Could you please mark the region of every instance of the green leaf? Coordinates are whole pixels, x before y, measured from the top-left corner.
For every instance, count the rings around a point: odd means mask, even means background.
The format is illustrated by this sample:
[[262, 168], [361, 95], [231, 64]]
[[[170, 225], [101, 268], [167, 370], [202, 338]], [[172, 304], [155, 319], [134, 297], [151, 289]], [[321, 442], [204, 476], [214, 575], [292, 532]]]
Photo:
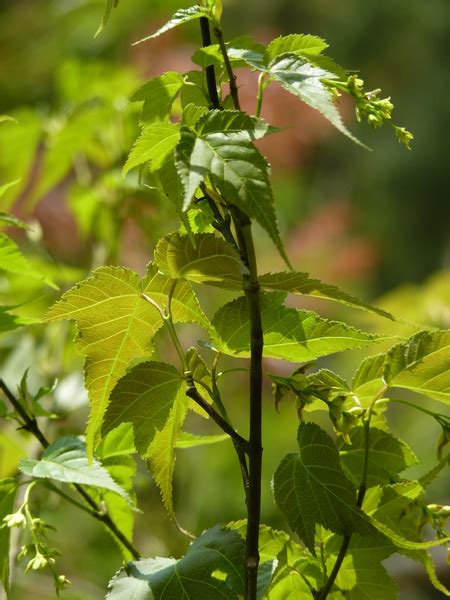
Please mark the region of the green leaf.
[[[18, 179], [17, 180], [11, 181], [7, 183], [0, 186], [0, 200], [8, 190], [19, 183], [22, 180]], [[5, 215], [5, 213], [2, 213], [2, 215]]]
[[66, 436], [59, 439], [45, 449], [40, 460], [26, 458], [19, 461], [19, 468], [21, 472], [30, 477], [48, 479], [69, 483], [74, 483], [93, 486], [113, 491], [129, 501], [129, 496], [112, 478], [100, 462], [94, 460], [92, 464], [88, 464], [85, 443], [79, 438], [72, 436]]
[[[226, 200], [240, 208], [248, 216], [255, 219], [269, 234], [283, 257], [287, 261], [277, 224], [269, 175], [269, 167], [266, 160], [248, 138], [254, 134], [255, 129], [236, 132], [195, 133], [187, 127], [182, 127], [180, 140], [176, 150], [176, 159], [178, 171], [184, 188], [184, 210], [188, 209], [198, 188], [208, 177], [217, 187]], [[219, 116], [213, 113], [208, 122], [215, 125], [219, 120]], [[208, 131], [206, 121], [201, 125]]]
[[198, 600], [202, 598], [209, 600], [237, 600], [244, 592], [244, 567], [245, 544], [237, 532], [216, 527], [206, 531], [189, 546], [185, 557], [179, 560], [159, 558], [142, 560], [130, 563], [114, 577], [109, 586], [108, 600], [152, 600], [156, 599], [173, 600]]
[[[136, 464], [132, 456], [136, 451], [134, 445], [132, 425], [128, 423], [122, 423], [119, 427], [108, 433], [102, 441], [97, 453], [103, 465], [112, 477], [128, 494], [135, 504], [136, 496], [133, 485], [133, 479], [136, 473]], [[132, 539], [136, 509], [123, 498], [112, 492], [104, 490], [99, 500], [105, 503], [108, 513], [120, 530], [128, 539]], [[124, 560], [129, 560], [133, 558], [130, 552], [111, 531], [108, 527], [104, 529], [110, 534], [114, 542], [118, 544]]]
[[38, 279], [42, 279], [42, 275], [32, 266], [14, 241], [4, 234], [0, 232], [0, 270], [8, 272]]
[[230, 439], [228, 434], [203, 436], [205, 435], [197, 435], [184, 431], [183, 430], [178, 437], [175, 447], [178, 449], [187, 449], [206, 445], [210, 445], [222, 442]]
[[[369, 600], [396, 600], [398, 596], [398, 584], [391, 578], [381, 562], [392, 554], [393, 547], [388, 541], [378, 537], [371, 538], [354, 535], [351, 541], [347, 552], [336, 579], [335, 586], [340, 589], [349, 600], [359, 600], [363, 598]], [[336, 536], [332, 536], [331, 540], [326, 543], [325, 550], [328, 557], [327, 564], [331, 572], [337, 557], [342, 540]]]
[[273, 290], [279, 290], [298, 295], [305, 295], [322, 298], [339, 302], [348, 306], [368, 311], [393, 320], [393, 317], [388, 312], [370, 305], [349, 294], [335, 286], [310, 277], [308, 273], [291, 271], [291, 272], [270, 273], [259, 276], [259, 280], [261, 287]]
[[[0, 581], [6, 593], [6, 597], [9, 598], [9, 573], [10, 551], [10, 537], [11, 529], [7, 527], [0, 528]], [[9, 478], [0, 480], [0, 525], [5, 517], [14, 512], [14, 508], [16, 493], [19, 485], [15, 479]]]
[[209, 17], [208, 11], [203, 7], [197, 5], [186, 9], [179, 9], [166, 24], [159, 29], [155, 33], [141, 39], [133, 44], [133, 46], [148, 40], [153, 39], [166, 32], [183, 24], [202, 17]]
[[[87, 444], [90, 457], [99, 435], [111, 392], [120, 378], [124, 375], [131, 362], [139, 358], [150, 356], [153, 350], [152, 339], [164, 323], [156, 308], [143, 298], [144, 293], [161, 306], [165, 306], [173, 281], [157, 272], [156, 267], [150, 266], [143, 281], [131, 271], [117, 267], [102, 267], [93, 272], [93, 276], [82, 282], [64, 294], [61, 300], [51, 308], [44, 321], [75, 319], [80, 333], [77, 339], [77, 350], [86, 357], [85, 370], [85, 384], [89, 393], [91, 409], [87, 432]], [[175, 322], [196, 323], [209, 328], [208, 322], [201, 310], [195, 295], [187, 282], [179, 282], [172, 297], [172, 314]]]
[[11, 331], [15, 329], [24, 325], [28, 325], [40, 322], [38, 320], [26, 317], [21, 317], [14, 314], [8, 311], [16, 307], [0, 306], [0, 332]]
[[285, 89], [299, 98], [308, 105], [317, 110], [333, 125], [342, 133], [358, 144], [366, 148], [357, 138], [350, 133], [344, 124], [329, 92], [321, 80], [322, 78], [333, 79], [335, 75], [319, 67], [315, 67], [307, 60], [291, 53], [282, 55], [274, 59], [269, 65], [268, 70], [271, 76]]
[[[380, 484], [393, 483], [398, 481], [400, 473], [408, 467], [418, 464], [417, 458], [406, 443], [387, 432], [374, 428], [370, 428], [369, 437], [369, 447], [367, 473], [367, 487], [372, 487]], [[361, 484], [364, 467], [365, 449], [364, 427], [359, 427], [352, 430], [349, 434], [351, 445], [345, 444], [344, 440], [340, 439], [337, 444], [340, 454], [343, 471], [356, 488]]]
[[195, 127], [195, 132], [200, 136], [217, 133], [237, 134], [240, 139], [247, 140], [255, 140], [263, 138], [280, 130], [271, 126], [262, 119], [254, 117], [240, 111], [234, 110], [210, 110], [197, 121]]
[[230, 289], [242, 289], [242, 275], [245, 271], [245, 267], [236, 251], [225, 241], [213, 234], [196, 234], [191, 237], [174, 232], [159, 240], [154, 254], [156, 262], [161, 272], [170, 277], [177, 279], [181, 278], [197, 283], [207, 283]]
[[106, 0], [105, 11], [103, 14], [103, 17], [101, 22], [94, 36], [95, 39], [103, 30], [105, 28], [111, 14], [112, 9], [117, 7], [116, 6], [119, 4], [119, 0]]
[[278, 37], [271, 41], [266, 50], [266, 55], [269, 62], [282, 54], [289, 53], [299, 54], [318, 55], [320, 54], [329, 47], [325, 40], [317, 36], [302, 34], [292, 34], [290, 35]]
[[131, 102], [140, 101], [144, 102], [141, 118], [143, 122], [150, 123], [168, 120], [171, 110], [172, 105], [174, 101], [184, 84], [183, 78], [178, 72], [169, 71], [160, 76], [154, 77], [148, 81], [135, 92], [131, 98]]
[[384, 386], [383, 378], [383, 374], [386, 355], [382, 353], [376, 355], [370, 356], [363, 360], [355, 374], [352, 381], [352, 390], [357, 396], [362, 406], [367, 407]]
[[423, 331], [416, 334], [406, 342], [395, 346], [388, 352], [384, 372], [384, 378], [389, 387], [399, 387], [423, 394], [439, 401], [450, 404], [450, 331]]
[[156, 433], [146, 452], [147, 463], [155, 481], [160, 489], [164, 505], [170, 517], [175, 518], [173, 506], [173, 475], [176, 461], [175, 450], [189, 406], [189, 400], [185, 393], [185, 389], [180, 387], [179, 391], [175, 399], [168, 418], [163, 428]]
[[145, 456], [156, 433], [164, 427], [174, 402], [179, 393], [183, 380], [180, 374], [175, 367], [169, 364], [158, 362], [145, 362], [133, 367], [117, 384], [110, 395], [110, 401], [103, 420], [102, 432], [104, 436], [122, 423], [132, 423], [136, 448], [141, 456]]
[[[261, 294], [260, 300], [264, 338], [264, 357], [296, 362], [306, 362], [319, 357], [348, 349], [359, 348], [372, 344], [381, 338], [360, 331], [342, 323], [323, 319], [313, 312], [288, 308], [283, 305], [285, 294], [278, 292]], [[250, 327], [246, 299], [242, 296], [220, 308], [212, 322], [214, 328], [213, 343], [221, 352], [234, 356], [250, 357]]]
[[178, 142], [180, 134], [178, 125], [171, 123], [162, 123], [158, 122], [146, 126], [134, 145], [123, 168], [123, 175], [125, 175], [132, 169], [143, 164], [148, 163], [151, 171], [157, 171], [162, 168], [166, 160], [172, 153]]
[[374, 532], [368, 523], [364, 514], [356, 504], [356, 492], [350, 481], [345, 476], [341, 468], [338, 451], [331, 438], [319, 427], [313, 423], [301, 423], [298, 432], [299, 453], [288, 454], [281, 462], [274, 476], [274, 491], [275, 501], [286, 516], [290, 525], [304, 542], [311, 552], [315, 555], [315, 526], [319, 524], [336, 533], [350, 535], [355, 532], [365, 535]]

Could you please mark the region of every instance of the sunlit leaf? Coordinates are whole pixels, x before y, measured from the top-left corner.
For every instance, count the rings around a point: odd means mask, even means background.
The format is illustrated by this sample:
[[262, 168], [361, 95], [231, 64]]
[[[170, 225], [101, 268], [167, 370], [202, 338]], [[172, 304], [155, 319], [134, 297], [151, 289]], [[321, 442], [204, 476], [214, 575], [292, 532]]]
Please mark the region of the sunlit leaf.
[[164, 33], [185, 23], [204, 17], [209, 17], [208, 11], [203, 7], [197, 5], [186, 9], [179, 9], [168, 22], [154, 33], [141, 39], [133, 44], [134, 45], [141, 43], [148, 40], [153, 39]]
[[[284, 294], [279, 292], [261, 294], [261, 308], [264, 337], [264, 356], [294, 362], [306, 362], [320, 357], [347, 349], [364, 347], [377, 341], [377, 337], [360, 331], [342, 323], [323, 319], [313, 312], [288, 308], [283, 305]], [[242, 296], [223, 306], [215, 315], [212, 323], [215, 329], [213, 336], [213, 343], [222, 352], [233, 356], [250, 357], [250, 328], [246, 298]]]
[[124, 175], [137, 166], [148, 163], [151, 171], [157, 171], [164, 165], [166, 158], [170, 156], [178, 142], [180, 134], [178, 125], [171, 123], [165, 123], [158, 122], [149, 125], [145, 127], [142, 133], [135, 143], [123, 168]]
[[131, 98], [131, 102], [138, 101], [144, 102], [141, 118], [146, 124], [168, 120], [171, 110], [172, 105], [174, 101], [184, 84], [183, 78], [178, 72], [169, 71], [160, 76], [155, 77], [149, 80], [136, 91]]
[[88, 463], [85, 444], [80, 438], [72, 436], [66, 436], [59, 439], [44, 450], [40, 460], [25, 458], [19, 462], [20, 471], [30, 477], [56, 480], [56, 481], [89, 485], [110, 490], [129, 500], [129, 496], [112, 478], [104, 467], [95, 459], [92, 464]]
[[372, 306], [338, 288], [338, 287], [310, 277], [308, 273], [303, 272], [289, 271], [290, 272], [270, 273], [259, 276], [259, 280], [261, 287], [274, 290], [280, 290], [299, 295], [307, 295], [335, 301], [353, 307], [372, 312], [381, 316], [393, 319], [392, 315], [381, 309]]
[[389, 387], [400, 387], [420, 393], [442, 402], [450, 404], [450, 331], [423, 331], [416, 334], [405, 343], [394, 346], [387, 355], [384, 372], [384, 378]]
[[160, 270], [166, 275], [173, 278], [182, 278], [197, 283], [206, 283], [232, 289], [242, 289], [242, 274], [246, 270], [237, 252], [224, 240], [213, 234], [197, 234], [192, 237], [176, 233], [172, 233], [160, 239], [155, 251], [155, 260]]

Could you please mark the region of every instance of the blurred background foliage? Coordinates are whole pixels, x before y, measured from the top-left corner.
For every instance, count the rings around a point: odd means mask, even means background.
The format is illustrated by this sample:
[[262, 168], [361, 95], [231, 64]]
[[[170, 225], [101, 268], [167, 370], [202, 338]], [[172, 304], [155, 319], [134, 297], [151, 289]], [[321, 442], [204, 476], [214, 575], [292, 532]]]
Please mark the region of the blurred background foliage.
[[[272, 124], [286, 129], [260, 146], [272, 162], [277, 209], [289, 256], [296, 268], [344, 287], [406, 319], [392, 332], [407, 335], [425, 325], [448, 327], [450, 320], [450, 187], [448, 174], [450, 6], [447, 0], [296, 1], [290, 0], [247, 2], [225, 1], [225, 32], [230, 37], [246, 33], [265, 43], [280, 34], [303, 32], [323, 36], [330, 45], [329, 54], [349, 70], [357, 70], [369, 89], [380, 87], [396, 104], [395, 121], [414, 132], [413, 152], [405, 152], [388, 130], [376, 133], [354, 123], [352, 107], [346, 103], [341, 107], [349, 128], [374, 150], [367, 153], [335, 132], [322, 118], [279, 89], [268, 89], [262, 115]], [[37, 320], [62, 291], [101, 264], [121, 263], [142, 273], [160, 236], [177, 227], [175, 211], [160, 194], [140, 184], [136, 174], [123, 179], [120, 171], [138, 131], [138, 107], [127, 100], [145, 79], [168, 70], [191, 70], [190, 56], [200, 42], [195, 24], [134, 48], [131, 43], [156, 29], [175, 9], [190, 3], [173, 0], [122, 0], [99, 38], [92, 39], [104, 10], [104, 0], [17, 0], [0, 2], [0, 112], [17, 120], [0, 123], [0, 185], [17, 180], [0, 199], [0, 210], [12, 212], [30, 223], [31, 231], [7, 229], [29, 260], [29, 277], [0, 273], [2, 306], [12, 306], [21, 320]], [[82, 432], [87, 414], [80, 359], [73, 351], [73, 329], [61, 324], [44, 327], [36, 325], [4, 333], [0, 339], [1, 374], [13, 389], [29, 366], [29, 386], [34, 389], [58, 379], [56, 390], [42, 402], [46, 409], [60, 418], [45, 422], [49, 436]], [[175, 488], [178, 521], [196, 533], [216, 522], [242, 518], [244, 510], [239, 475], [231, 444], [178, 451]], [[102, 599], [107, 580], [122, 562], [113, 542], [97, 523], [51, 496], [36, 494], [37, 509], [57, 528], [53, 541], [64, 552], [59, 562], [74, 584], [64, 598]], [[189, 543], [166, 518], [158, 493], [142, 463], [135, 480], [142, 515], [137, 516], [136, 543], [145, 555], [179, 555]], [[295, 447], [295, 408], [287, 403], [276, 413], [269, 385], [266, 381], [264, 518], [274, 526], [285, 526], [271, 499], [270, 478], [282, 456]], [[391, 411], [392, 427], [412, 445], [426, 469], [434, 464], [439, 426], [412, 411], [396, 408]], [[32, 440], [5, 423], [0, 433], [0, 478], [13, 474], [18, 457], [38, 451]], [[395, 560], [391, 566], [403, 585], [402, 599], [439, 598], [411, 562]], [[231, 410], [243, 429], [246, 420], [245, 373], [223, 374]], [[36, 574], [23, 576], [19, 568], [13, 598], [53, 598], [50, 579]], [[300, 304], [378, 331], [391, 330], [390, 323], [317, 302]], [[262, 232], [256, 231], [261, 271], [283, 267]], [[237, 71], [244, 109], [253, 111], [256, 81], [252, 73]], [[349, 377], [364, 353], [355, 352], [321, 361]], [[224, 299], [224, 293], [199, 292], [210, 316]], [[436, 502], [449, 503], [445, 479], [435, 483], [430, 493]], [[187, 347], [196, 342], [201, 333], [185, 327], [181, 334]], [[266, 370], [288, 373], [291, 368], [267, 360]], [[158, 343], [162, 357], [172, 356], [163, 334]], [[445, 580], [444, 557], [438, 556], [441, 578]], [[201, 424], [202, 432], [215, 432], [213, 425]], [[195, 419], [187, 425], [194, 431], [200, 427]], [[223, 369], [237, 366], [231, 359]]]

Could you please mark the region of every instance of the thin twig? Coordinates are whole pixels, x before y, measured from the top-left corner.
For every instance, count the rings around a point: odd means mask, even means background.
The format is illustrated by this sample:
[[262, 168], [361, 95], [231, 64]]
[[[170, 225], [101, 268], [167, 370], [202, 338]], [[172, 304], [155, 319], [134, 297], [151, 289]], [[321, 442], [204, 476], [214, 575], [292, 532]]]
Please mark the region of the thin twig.
[[185, 374], [187, 385], [186, 395], [196, 402], [216, 423], [221, 429], [231, 437], [234, 443], [235, 443], [247, 453], [249, 450], [249, 442], [239, 434], [235, 430], [199, 393], [192, 378], [192, 373], [188, 371]]
[[[136, 560], [140, 559], [140, 554], [130, 541], [118, 528], [109, 515], [80, 484], [74, 483], [73, 486], [91, 507], [93, 511], [87, 511], [96, 519], [102, 522], [129, 551]], [[2, 379], [0, 379], [0, 388], [3, 392], [23, 421], [22, 428], [32, 434], [41, 444], [44, 449], [49, 447], [50, 443], [40, 429], [34, 416], [30, 416]], [[64, 496], [67, 499], [66, 493]], [[74, 501], [73, 503], [79, 504]]]

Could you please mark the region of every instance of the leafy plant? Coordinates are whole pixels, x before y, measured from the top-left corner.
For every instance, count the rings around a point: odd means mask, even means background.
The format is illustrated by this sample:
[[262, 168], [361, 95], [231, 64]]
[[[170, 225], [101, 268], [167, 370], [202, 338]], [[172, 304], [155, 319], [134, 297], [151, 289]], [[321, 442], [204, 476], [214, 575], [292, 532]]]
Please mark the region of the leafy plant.
[[[84, 360], [85, 384], [91, 404], [85, 439], [65, 435], [50, 443], [38, 422], [38, 417], [54, 417], [39, 404], [49, 389], [31, 395], [25, 375], [16, 393], [1, 379], [0, 387], [12, 410], [3, 412], [41, 442], [42, 455], [20, 460], [21, 478], [1, 480], [0, 576], [7, 594], [9, 586], [9, 542], [11, 528], [24, 528], [28, 532], [19, 555], [29, 557], [27, 570], [50, 569], [57, 593], [69, 582], [56, 568], [57, 550], [47, 543], [48, 524], [32, 514], [31, 492], [41, 484], [103, 523], [115, 539], [127, 563], [109, 582], [108, 599], [242, 598], [275, 600], [289, 598], [397, 598], [397, 587], [381, 562], [397, 551], [423, 564], [433, 585], [447, 597], [450, 593], [438, 579], [428, 549], [450, 542], [445, 526], [450, 508], [427, 502], [424, 490], [449, 463], [450, 418], [408, 400], [410, 391], [447, 404], [450, 400], [450, 334], [447, 330], [425, 329], [406, 339], [363, 331], [348, 324], [285, 305], [288, 294], [325, 298], [394, 321], [393, 315], [291, 267], [277, 223], [269, 164], [255, 142], [278, 131], [261, 118], [265, 89], [276, 83], [324, 116], [340, 132], [364, 147], [342, 121], [337, 104], [342, 93], [354, 98], [357, 119], [366, 118], [371, 126], [392, 125], [397, 139], [408, 148], [413, 135], [391, 122], [393, 104], [377, 90], [366, 93], [362, 79], [348, 73], [325, 54], [326, 41], [311, 35], [280, 36], [265, 47], [247, 36], [225, 41], [221, 25], [222, 1], [206, 0], [190, 8], [178, 10], [168, 24], [136, 43], [145, 42], [193, 20], [199, 22], [203, 43], [192, 59], [202, 70], [166, 73], [148, 81], [132, 94], [132, 102], [141, 102], [140, 132], [123, 167], [123, 175], [139, 169], [139, 180], [172, 204], [181, 222], [179, 229], [160, 238], [144, 277], [119, 266], [103, 266], [63, 294], [43, 318], [43, 323], [72, 319], [77, 329], [75, 347]], [[246, 520], [215, 525], [195, 538], [183, 558], [142, 558], [132, 541], [136, 497], [130, 481], [135, 471], [134, 454], [145, 460], [172, 521], [179, 528], [171, 489], [177, 449], [226, 441], [232, 442], [242, 478]], [[262, 378], [272, 382], [277, 408], [289, 395], [295, 399], [298, 418], [298, 449], [282, 459], [272, 478], [274, 499], [289, 524], [289, 534], [261, 523], [262, 423]], [[81, 104], [45, 156], [44, 164], [54, 164], [38, 185], [38, 196], [63, 177], [80, 156], [99, 167], [116, 168], [122, 152], [100, 159], [107, 144], [94, 136], [101, 114]], [[407, 444], [390, 433], [386, 413], [394, 401], [431, 415], [440, 426], [437, 466], [417, 479], [407, 479], [403, 471], [419, 462]], [[249, 361], [249, 436], [239, 433], [230, 416], [232, 403], [220, 378], [219, 363], [225, 356]], [[364, 359], [350, 383], [328, 369], [312, 370], [316, 359], [347, 350], [374, 347], [383, 342], [387, 350]], [[253, 222], [262, 226], [286, 264], [286, 272], [259, 274], [252, 229]], [[260, 75], [254, 116], [242, 111], [234, 68], [248, 67]], [[13, 240], [1, 234], [0, 268], [25, 278], [36, 275]], [[196, 295], [195, 285], [224, 289], [237, 295], [209, 317]], [[212, 419], [222, 435], [197, 437], [184, 429], [189, 412], [195, 419]], [[166, 331], [177, 356], [177, 364], [154, 359], [158, 331]], [[204, 339], [197, 348], [184, 348], [178, 325], [189, 324], [202, 329]], [[297, 363], [291, 375], [264, 372], [264, 358]], [[25, 323], [5, 305], [0, 313], [2, 331]], [[326, 411], [331, 423], [327, 431], [309, 419], [316, 411]], [[99, 34], [119, 2], [108, 0]], [[0, 224], [24, 227], [18, 219], [3, 214]], [[15, 510], [15, 496], [22, 484], [26, 490]], [[83, 190], [87, 194], [94, 180], [89, 175]], [[397, 399], [397, 389], [407, 392]]]

